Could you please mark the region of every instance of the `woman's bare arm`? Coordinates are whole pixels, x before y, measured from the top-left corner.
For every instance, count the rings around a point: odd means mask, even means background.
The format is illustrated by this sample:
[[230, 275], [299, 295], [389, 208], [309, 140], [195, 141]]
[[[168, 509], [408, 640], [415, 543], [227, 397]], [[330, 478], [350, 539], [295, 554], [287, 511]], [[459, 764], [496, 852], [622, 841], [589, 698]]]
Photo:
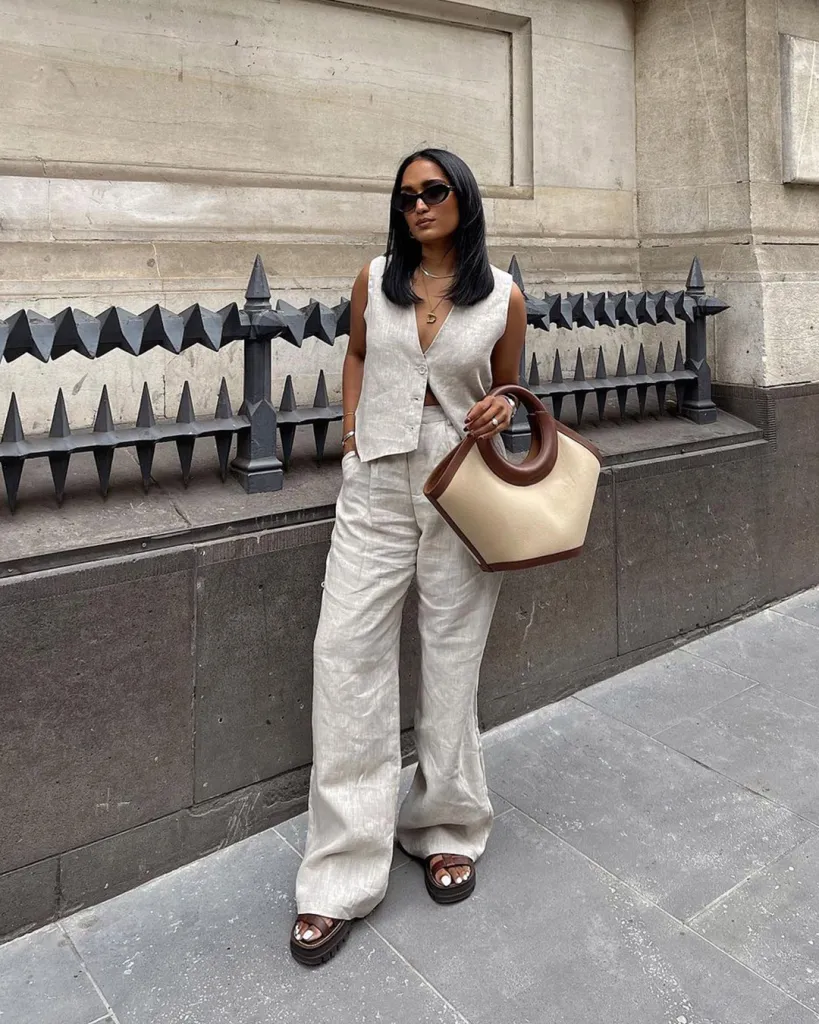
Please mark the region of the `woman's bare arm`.
[[[493, 387], [518, 383], [520, 360], [525, 341], [526, 319], [525, 299], [517, 285], [513, 284], [509, 304], [505, 331], [494, 347], [491, 359]], [[468, 414], [465, 425], [468, 432], [479, 437], [488, 438], [506, 429], [512, 420], [512, 410], [510, 404], [505, 398], [487, 396], [475, 405]], [[494, 416], [500, 426], [495, 427], [491, 421]]]
[[[364, 317], [368, 298], [369, 264], [359, 274], [352, 289], [350, 312], [350, 334], [342, 371], [343, 436], [355, 428], [355, 416], [360, 397], [366, 353], [366, 323]], [[356, 449], [355, 438], [351, 437], [343, 447], [345, 453]]]

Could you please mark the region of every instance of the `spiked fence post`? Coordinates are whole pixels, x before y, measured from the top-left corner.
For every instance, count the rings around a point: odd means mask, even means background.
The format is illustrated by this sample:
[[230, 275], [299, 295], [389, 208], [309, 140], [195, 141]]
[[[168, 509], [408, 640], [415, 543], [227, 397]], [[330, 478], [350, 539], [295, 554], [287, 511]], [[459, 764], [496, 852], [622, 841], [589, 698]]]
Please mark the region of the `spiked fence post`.
[[[12, 514], [16, 512], [18, 494], [24, 462], [24, 457], [7, 457], [0, 460], [0, 464], [5, 483], [9, 508]], [[8, 411], [3, 432], [0, 438], [4, 444], [19, 444], [24, 441], [24, 434], [15, 393], [12, 393], [11, 400]]]
[[[699, 424], [714, 422], [717, 417], [717, 409], [712, 399], [711, 386], [711, 370], [707, 361], [706, 340], [706, 317], [711, 310], [706, 296], [702, 271], [698, 258], [694, 256], [686, 284], [686, 292], [693, 297], [695, 304], [693, 322], [687, 322], [685, 328], [685, 368], [696, 373], [696, 378], [687, 384], [680, 412], [684, 416]], [[724, 304], [719, 303], [721, 309], [726, 308]]]
[[[58, 505], [62, 506], [65, 490], [65, 486], [70, 459], [70, 454], [66, 452], [49, 454], [49, 462]], [[60, 387], [53, 414], [49, 437], [55, 439], [60, 439], [69, 437], [71, 433], [62, 389]]]
[[[509, 426], [501, 435], [507, 452], [516, 453], [527, 451], [531, 443], [531, 428], [528, 417], [528, 412], [523, 405], [519, 404], [516, 412]], [[525, 346], [521, 353], [519, 367], [519, 383], [524, 387], [528, 386], [526, 378], [526, 354]], [[513, 258], [513, 264], [516, 269], [518, 264]]]
[[[531, 443], [531, 429], [526, 408], [520, 404], [509, 426], [501, 435], [506, 450], [512, 453], [517, 453], [527, 451]], [[516, 256], [513, 256], [510, 263], [509, 272], [514, 282], [526, 297], [525, 285]], [[519, 363], [519, 384], [527, 387], [526, 372], [526, 346], [524, 341]]]
[[[230, 454], [233, 441], [233, 432], [228, 430], [215, 434], [215, 440], [220, 468], [220, 474], [223, 484], [227, 477]], [[215, 414], [215, 419], [231, 419], [233, 415], [226, 379], [222, 377]]]
[[269, 333], [259, 336], [256, 327], [260, 317], [271, 310], [270, 291], [261, 258], [257, 255], [247, 289], [244, 309], [250, 319], [250, 331], [244, 343], [244, 393], [240, 413], [248, 417], [251, 425], [237, 435], [237, 454], [231, 465], [232, 471], [247, 493], [262, 493], [280, 490], [283, 485], [283, 466], [276, 453], [277, 429], [277, 417], [271, 398], [271, 337]]

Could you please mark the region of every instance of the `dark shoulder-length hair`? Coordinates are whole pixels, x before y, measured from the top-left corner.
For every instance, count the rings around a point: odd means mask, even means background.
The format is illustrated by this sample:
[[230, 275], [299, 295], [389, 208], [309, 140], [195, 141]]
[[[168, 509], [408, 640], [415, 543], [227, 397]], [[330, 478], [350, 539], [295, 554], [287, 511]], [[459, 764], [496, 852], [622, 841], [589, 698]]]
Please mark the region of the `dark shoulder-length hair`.
[[391, 197], [387, 260], [382, 282], [383, 292], [390, 301], [401, 306], [410, 306], [421, 300], [412, 289], [412, 277], [421, 262], [421, 244], [411, 237], [405, 216], [395, 208], [395, 200], [400, 191], [405, 170], [414, 161], [424, 159], [436, 163], [443, 171], [454, 189], [459, 211], [459, 224], [453, 238], [456, 255], [456, 273], [447, 295], [454, 305], [471, 306], [486, 298], [494, 290], [494, 279], [487, 251], [485, 221], [482, 200], [475, 176], [466, 163], [453, 153], [435, 148], [428, 148], [406, 156], [398, 169]]

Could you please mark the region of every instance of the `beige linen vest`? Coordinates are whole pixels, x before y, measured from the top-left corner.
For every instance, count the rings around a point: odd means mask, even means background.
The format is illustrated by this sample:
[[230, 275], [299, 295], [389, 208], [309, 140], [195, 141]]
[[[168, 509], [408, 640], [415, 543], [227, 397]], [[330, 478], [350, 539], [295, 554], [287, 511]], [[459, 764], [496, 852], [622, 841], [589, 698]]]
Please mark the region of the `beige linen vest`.
[[426, 353], [421, 350], [414, 306], [405, 308], [391, 303], [382, 292], [382, 280], [387, 257], [381, 256], [370, 263], [368, 300], [365, 315], [367, 330], [362, 388], [356, 415], [356, 442], [359, 458], [364, 462], [390, 455], [414, 451], [418, 445], [425, 391], [428, 384], [447, 417], [462, 435], [465, 416], [470, 408], [487, 394], [492, 385], [491, 354], [496, 343], [505, 332], [512, 281], [510, 275], [492, 266], [496, 286], [488, 297], [475, 305], [453, 307]]

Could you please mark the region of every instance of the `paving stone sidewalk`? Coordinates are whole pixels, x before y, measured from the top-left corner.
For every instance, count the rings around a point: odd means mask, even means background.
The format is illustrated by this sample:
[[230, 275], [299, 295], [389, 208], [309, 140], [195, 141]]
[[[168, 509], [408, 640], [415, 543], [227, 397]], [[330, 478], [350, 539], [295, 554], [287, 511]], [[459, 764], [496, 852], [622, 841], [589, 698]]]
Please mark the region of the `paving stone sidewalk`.
[[819, 588], [790, 600], [485, 735], [485, 758], [497, 816], [473, 898], [455, 907], [439, 907], [425, 895], [420, 866], [397, 853], [387, 898], [366, 922], [360, 922], [337, 959], [313, 972], [292, 962], [285, 943], [294, 912], [292, 892], [306, 825], [302, 816], [0, 948], [0, 1024], [291, 1024], [677, 1024], [808, 1024], [819, 1020]]

